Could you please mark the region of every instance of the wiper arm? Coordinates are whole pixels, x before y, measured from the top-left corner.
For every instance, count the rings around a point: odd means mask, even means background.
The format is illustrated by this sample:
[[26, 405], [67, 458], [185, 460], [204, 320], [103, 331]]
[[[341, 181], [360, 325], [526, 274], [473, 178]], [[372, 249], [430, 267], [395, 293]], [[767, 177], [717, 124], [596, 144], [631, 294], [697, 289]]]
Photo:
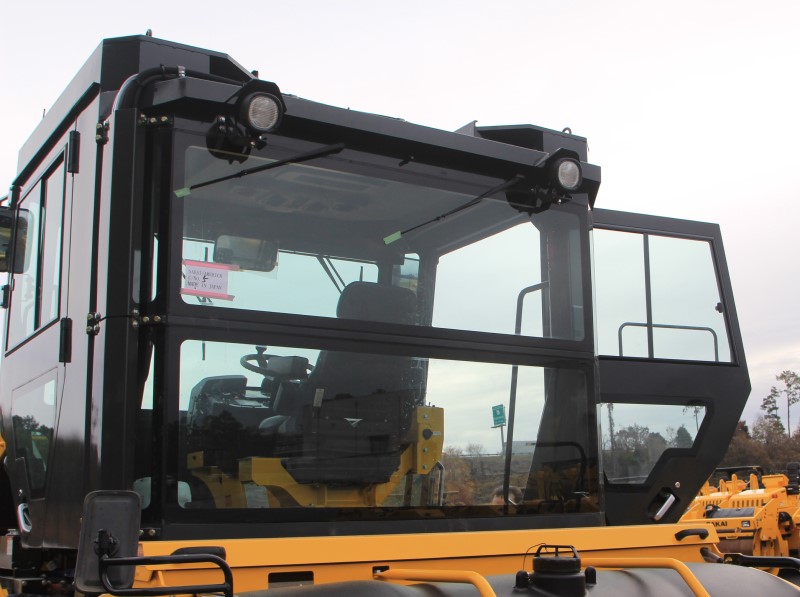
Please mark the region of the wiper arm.
[[317, 255], [317, 259], [320, 264], [340, 294], [342, 293], [344, 288], [346, 285], [343, 279], [328, 256]]
[[392, 244], [407, 234], [413, 231], [433, 223], [437, 222], [480, 203], [484, 199], [490, 196], [513, 186], [525, 178], [521, 175], [517, 175], [488, 190], [465, 203], [427, 221], [404, 230], [395, 232], [383, 238], [385, 245]]
[[241, 178], [245, 176], [275, 168], [292, 163], [299, 163], [337, 153], [343, 150], [345, 147], [344, 143], [338, 143], [272, 162], [259, 166], [243, 169], [236, 173], [202, 182], [173, 191], [177, 197], [184, 197], [190, 195], [193, 190], [236, 178]]

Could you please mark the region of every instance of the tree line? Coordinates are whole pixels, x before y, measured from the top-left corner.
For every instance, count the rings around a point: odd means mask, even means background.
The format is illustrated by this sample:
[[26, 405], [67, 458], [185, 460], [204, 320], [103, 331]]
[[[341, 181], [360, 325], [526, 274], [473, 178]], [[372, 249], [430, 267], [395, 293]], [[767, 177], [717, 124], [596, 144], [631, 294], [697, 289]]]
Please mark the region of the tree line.
[[[766, 473], [783, 473], [788, 462], [800, 462], [800, 424], [792, 432], [791, 423], [791, 408], [800, 401], [800, 374], [790, 370], [785, 370], [775, 377], [781, 383], [772, 387], [769, 393], [762, 401], [760, 408], [764, 412], [750, 428], [744, 421], [740, 421], [736, 431], [730, 443], [726, 454], [720, 466], [739, 466], [750, 465], [761, 466]], [[784, 424], [781, 412], [785, 412], [787, 424]]]

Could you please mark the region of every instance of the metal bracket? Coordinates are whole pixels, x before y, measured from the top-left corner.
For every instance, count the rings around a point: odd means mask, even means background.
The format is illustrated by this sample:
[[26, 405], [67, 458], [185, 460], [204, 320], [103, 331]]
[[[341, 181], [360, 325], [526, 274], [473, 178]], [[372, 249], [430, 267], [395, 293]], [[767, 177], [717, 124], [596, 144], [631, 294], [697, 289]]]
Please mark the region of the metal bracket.
[[91, 336], [95, 336], [99, 333], [100, 329], [100, 323], [103, 319], [101, 313], [97, 312], [89, 312], [87, 315], [87, 322], [86, 331], [87, 335]]
[[109, 140], [109, 124], [106, 120], [105, 122], [98, 122], [96, 125], [96, 133], [95, 140], [98, 145], [105, 145]]
[[138, 309], [133, 309], [131, 312], [131, 328], [137, 329], [143, 326], [164, 324], [166, 321], [166, 316], [157, 314], [151, 316], [145, 315], [141, 315]]
[[128, 316], [103, 316], [98, 312], [91, 312], [87, 314], [87, 319], [86, 334], [92, 336], [96, 336], [100, 330], [100, 323], [104, 320], [110, 317], [124, 317], [130, 319], [130, 324], [133, 329], [137, 329], [143, 326], [164, 324], [166, 321], [166, 316], [162, 315], [141, 315], [139, 310], [134, 308]]
[[140, 112], [138, 123], [141, 126], [145, 126], [149, 128], [156, 128], [171, 127], [173, 124], [173, 120], [171, 116], [162, 115], [160, 116], [148, 116]]

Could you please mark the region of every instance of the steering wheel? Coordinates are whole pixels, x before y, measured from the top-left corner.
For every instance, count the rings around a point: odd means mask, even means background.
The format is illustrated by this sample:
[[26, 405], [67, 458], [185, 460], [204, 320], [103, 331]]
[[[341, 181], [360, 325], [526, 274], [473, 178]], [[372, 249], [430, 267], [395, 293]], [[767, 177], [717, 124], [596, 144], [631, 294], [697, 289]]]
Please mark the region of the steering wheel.
[[[265, 376], [269, 375], [271, 376], [275, 374], [268, 369], [268, 360], [278, 355], [267, 354], [260, 352], [258, 353], [245, 355], [240, 358], [240, 365], [249, 371]], [[250, 362], [255, 360], [255, 363]]]
[[[240, 365], [249, 371], [274, 379], [293, 379], [294, 377], [269, 368], [269, 360], [272, 358], [288, 358], [265, 353], [266, 347], [260, 346], [256, 346], [257, 353], [244, 355], [240, 360]], [[310, 373], [315, 367], [309, 363], [306, 366], [306, 373]]]

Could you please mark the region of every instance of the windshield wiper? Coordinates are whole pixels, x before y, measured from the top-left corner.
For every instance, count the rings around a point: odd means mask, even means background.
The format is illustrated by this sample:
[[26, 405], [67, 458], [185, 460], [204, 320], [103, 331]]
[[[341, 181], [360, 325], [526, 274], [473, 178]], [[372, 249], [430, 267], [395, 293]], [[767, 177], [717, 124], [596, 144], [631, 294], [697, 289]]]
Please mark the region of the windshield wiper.
[[317, 259], [320, 264], [340, 294], [342, 293], [346, 284], [331, 260], [328, 256], [317, 255]]
[[383, 238], [383, 240], [386, 245], [392, 244], [407, 234], [413, 231], [433, 223], [438, 222], [448, 217], [478, 204], [484, 199], [490, 196], [513, 186], [525, 178], [521, 175], [517, 175], [488, 190], [465, 203], [429, 220], [422, 223], [401, 231], [397, 231]]
[[343, 150], [345, 147], [344, 143], [339, 143], [330, 145], [304, 153], [296, 155], [259, 166], [243, 169], [233, 174], [213, 179], [175, 190], [174, 192], [177, 197], [184, 197], [190, 195], [193, 190], [229, 180], [268, 170], [292, 163], [299, 163], [337, 153]]

